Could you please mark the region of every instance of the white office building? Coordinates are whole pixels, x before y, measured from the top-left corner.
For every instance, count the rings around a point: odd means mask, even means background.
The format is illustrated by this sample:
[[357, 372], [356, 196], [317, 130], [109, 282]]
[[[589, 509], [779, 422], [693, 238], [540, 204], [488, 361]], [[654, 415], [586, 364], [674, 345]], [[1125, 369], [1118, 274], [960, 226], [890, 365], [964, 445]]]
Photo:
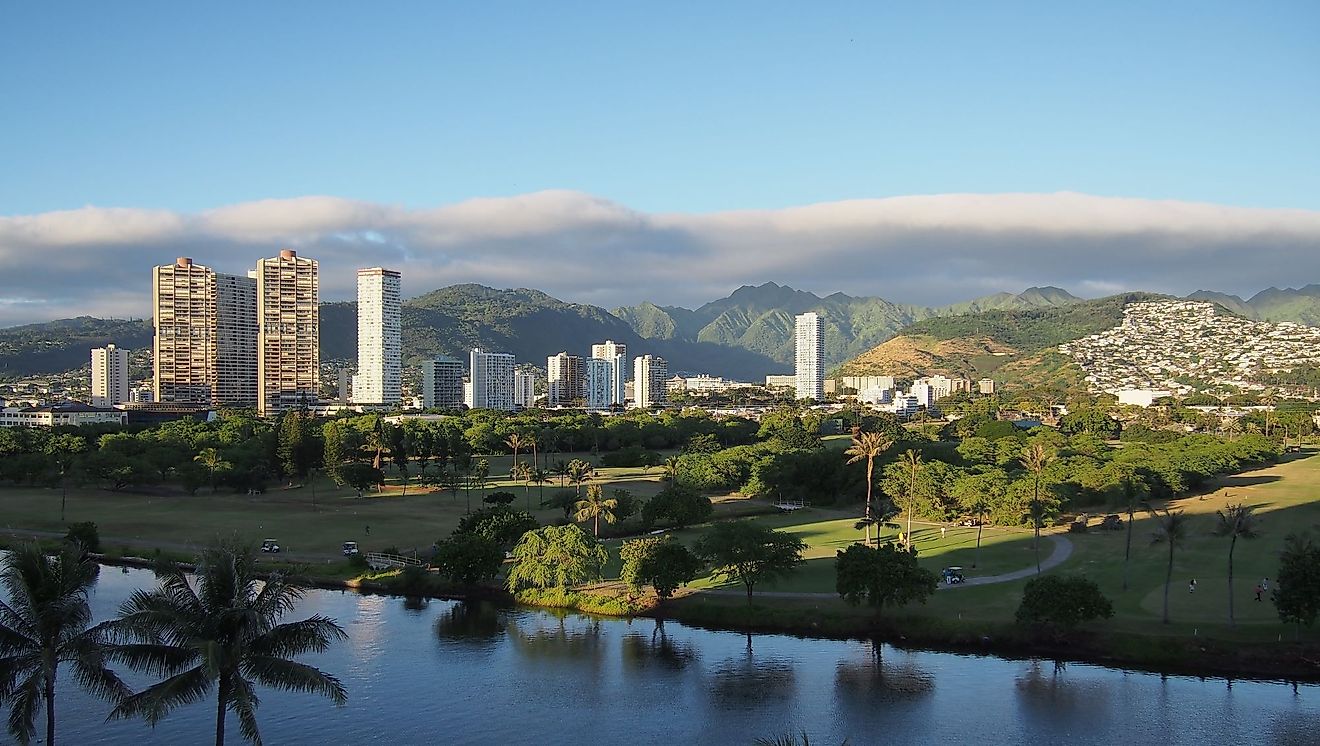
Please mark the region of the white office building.
[[994, 395], [997, 391], [997, 384], [993, 379], [985, 378], [980, 380], [978, 384], [979, 392], [983, 395]]
[[357, 270], [358, 325], [358, 371], [353, 380], [353, 399], [354, 403], [396, 405], [401, 399], [401, 277], [399, 272], [377, 267]]
[[470, 354], [470, 374], [471, 394], [469, 406], [474, 409], [487, 409], [511, 411], [515, 409], [514, 390], [515, 359], [513, 355], [504, 353], [486, 353], [479, 349], [473, 349]]
[[536, 406], [535, 383], [535, 375], [527, 371], [516, 371], [514, 375], [514, 402], [517, 407], [532, 408]]
[[434, 359], [425, 361], [422, 365], [423, 380], [422, 391], [422, 407], [428, 409], [457, 409], [464, 404], [464, 367], [462, 361], [449, 356], [439, 356]]
[[917, 400], [918, 404], [928, 409], [932, 407], [935, 401], [935, 390], [930, 384], [918, 382], [912, 385], [908, 393]]
[[91, 353], [91, 403], [93, 407], [106, 408], [129, 400], [129, 360], [128, 351], [110, 344], [103, 348], [92, 348]]
[[613, 387], [613, 383], [616, 377], [614, 373], [614, 366], [610, 361], [593, 357], [583, 361], [583, 396], [586, 408], [590, 410], [608, 410], [615, 400]]
[[649, 355], [634, 357], [633, 372], [633, 408], [650, 408], [667, 404], [667, 381], [668, 377], [667, 362], [662, 358]]
[[824, 400], [824, 319], [812, 311], [795, 317], [795, 379], [797, 399]]
[[844, 376], [841, 380], [842, 386], [846, 389], [855, 389], [858, 393], [872, 389], [884, 389], [893, 390], [896, 386], [895, 376]]
[[608, 341], [592, 345], [591, 356], [594, 359], [604, 360], [610, 363], [612, 376], [611, 383], [611, 404], [621, 405], [625, 403], [626, 397], [625, 387], [628, 380], [627, 348], [625, 344]]

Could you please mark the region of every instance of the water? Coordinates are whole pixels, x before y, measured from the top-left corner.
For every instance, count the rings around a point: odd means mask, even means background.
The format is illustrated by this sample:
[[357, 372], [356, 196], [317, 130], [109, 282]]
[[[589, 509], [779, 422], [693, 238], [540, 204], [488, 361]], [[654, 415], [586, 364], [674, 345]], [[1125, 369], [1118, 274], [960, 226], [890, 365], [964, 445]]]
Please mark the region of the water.
[[[614, 621], [440, 601], [423, 602], [334, 591], [313, 591], [291, 619], [321, 612], [340, 621], [350, 640], [305, 660], [341, 677], [351, 694], [348, 706], [339, 709], [320, 697], [262, 690], [258, 718], [267, 744], [669, 743], [733, 745], [807, 729], [813, 744], [927, 743], [1210, 744], [1312, 744], [1320, 742], [1320, 686], [1159, 676], [1094, 666], [907, 651], [867, 643], [708, 631], [667, 622], [660, 631], [652, 620]], [[213, 734], [214, 700], [177, 710], [153, 730], [139, 721], [104, 723], [109, 707], [76, 689], [66, 674], [59, 691], [61, 743], [186, 744], [207, 743]], [[98, 620], [108, 618], [132, 590], [153, 584], [149, 571], [104, 568], [93, 601]], [[231, 715], [227, 736], [238, 744], [237, 724]]]

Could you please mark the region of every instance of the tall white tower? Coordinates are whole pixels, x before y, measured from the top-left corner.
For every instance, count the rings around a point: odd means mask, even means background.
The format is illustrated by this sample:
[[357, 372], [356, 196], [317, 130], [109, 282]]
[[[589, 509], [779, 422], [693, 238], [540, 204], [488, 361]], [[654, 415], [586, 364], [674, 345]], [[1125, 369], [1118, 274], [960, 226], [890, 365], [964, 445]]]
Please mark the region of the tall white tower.
[[611, 366], [611, 404], [623, 405], [625, 401], [625, 385], [628, 379], [627, 348], [625, 344], [608, 341], [592, 345], [591, 358], [608, 361]]
[[400, 272], [377, 267], [357, 270], [358, 325], [358, 372], [353, 381], [353, 402], [358, 403], [397, 405], [401, 399], [401, 321]]
[[97, 407], [110, 407], [115, 404], [129, 401], [129, 392], [128, 351], [117, 347], [112, 343], [103, 348], [92, 348], [91, 353], [91, 405]]
[[822, 318], [814, 312], [808, 312], [795, 317], [795, 360], [796, 394], [797, 399], [824, 400], [824, 323]]
[[666, 404], [667, 400], [666, 382], [668, 377], [667, 363], [663, 358], [647, 355], [635, 357], [633, 374], [634, 396], [633, 407], [638, 408], [649, 408]]
[[470, 384], [472, 391], [470, 406], [474, 409], [514, 410], [515, 406], [514, 397], [514, 377], [515, 359], [513, 355], [504, 353], [486, 353], [479, 349], [472, 349], [470, 355]]

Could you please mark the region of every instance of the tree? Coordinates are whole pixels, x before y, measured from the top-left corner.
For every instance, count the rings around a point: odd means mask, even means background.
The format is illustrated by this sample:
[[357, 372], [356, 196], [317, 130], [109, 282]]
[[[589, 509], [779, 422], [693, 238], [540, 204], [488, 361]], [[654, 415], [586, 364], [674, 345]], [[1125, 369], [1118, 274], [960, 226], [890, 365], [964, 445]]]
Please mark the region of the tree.
[[375, 485], [379, 484], [385, 479], [382, 471], [365, 463], [353, 462], [339, 466], [337, 470], [340, 479], [351, 488], [361, 497], [364, 491]]
[[1112, 605], [1093, 581], [1079, 576], [1051, 575], [1032, 579], [1025, 585], [1022, 600], [1016, 614], [1017, 623], [1043, 626], [1060, 630], [1069, 630], [1086, 621], [1114, 616]]
[[639, 592], [644, 585], [652, 585], [660, 599], [670, 598], [678, 587], [692, 581], [701, 569], [701, 559], [684, 545], [670, 536], [642, 538], [625, 542], [619, 551], [622, 564], [620, 577], [634, 593]]
[[69, 525], [63, 541], [76, 545], [84, 553], [99, 553], [101, 549], [98, 525], [94, 522], [76, 522]]
[[608, 553], [602, 545], [574, 524], [564, 526], [549, 526], [525, 533], [512, 552], [514, 561], [507, 578], [508, 589], [512, 592], [527, 588], [571, 587], [600, 577], [602, 568], [608, 559]]
[[537, 528], [539, 524], [534, 517], [524, 511], [516, 511], [507, 506], [501, 505], [482, 509], [464, 515], [455, 530], [454, 534], [476, 534], [494, 541], [502, 547], [512, 547], [524, 534]]
[[866, 545], [870, 544], [870, 536], [871, 526], [874, 522], [871, 512], [873, 488], [873, 468], [875, 459], [892, 445], [892, 440], [888, 439], [883, 434], [872, 432], [864, 432], [854, 436], [850, 447], [844, 454], [850, 457], [847, 462], [849, 464], [864, 460], [866, 464], [866, 498], [863, 520], [866, 524]]
[[1034, 532], [1033, 549], [1035, 556], [1038, 575], [1041, 571], [1039, 545], [1040, 531], [1045, 511], [1040, 496], [1041, 485], [1045, 469], [1054, 460], [1054, 455], [1048, 451], [1042, 442], [1033, 442], [1031, 446], [1024, 450], [1021, 460], [1023, 466], [1033, 477], [1033, 496], [1030, 506], [1030, 513], [1032, 520]]
[[1214, 531], [1214, 535], [1222, 537], [1226, 536], [1230, 538], [1227, 573], [1228, 593], [1228, 613], [1231, 626], [1235, 626], [1233, 586], [1234, 568], [1234, 551], [1237, 538], [1250, 539], [1259, 536], [1258, 521], [1254, 507], [1240, 503], [1236, 505], [1227, 505], [1225, 509], [1216, 513], [1217, 521]]
[[586, 499], [575, 502], [575, 510], [574, 521], [581, 523], [589, 520], [593, 521], [593, 535], [599, 538], [599, 522], [603, 517], [607, 523], [614, 523], [616, 519], [615, 511], [618, 506], [618, 501], [613, 498], [604, 498], [601, 486], [593, 484], [588, 486]]
[[1169, 623], [1168, 601], [1171, 584], [1174, 554], [1177, 547], [1183, 542], [1186, 537], [1188, 518], [1182, 511], [1171, 512], [1167, 507], [1162, 512], [1153, 509], [1149, 511], [1156, 520], [1156, 530], [1152, 538], [1152, 543], [1167, 543], [1169, 549], [1165, 581], [1162, 620], [1165, 625]]
[[280, 619], [302, 599], [304, 591], [277, 572], [261, 580], [251, 548], [233, 544], [224, 544], [204, 551], [195, 567], [196, 589], [183, 570], [174, 565], [157, 570], [158, 587], [137, 591], [123, 604], [113, 628], [137, 644], [128, 646], [127, 662], [136, 670], [165, 675], [164, 680], [124, 699], [111, 713], [111, 719], [142, 717], [153, 726], [176, 707], [200, 700], [217, 687], [216, 746], [224, 744], [226, 712], [231, 710], [237, 714], [241, 736], [254, 743], [261, 743], [256, 717], [258, 703], [254, 684], [283, 690], [321, 694], [342, 707], [348, 695], [338, 678], [294, 659], [298, 655], [323, 652], [334, 642], [348, 638], [336, 622], [319, 614], [298, 622], [280, 623]]
[[803, 562], [802, 553], [806, 547], [804, 542], [793, 535], [741, 521], [716, 524], [698, 544], [697, 554], [711, 563], [713, 575], [740, 582], [745, 586], [749, 606], [751, 602], [754, 586], [758, 583], [772, 580], [788, 574]]
[[305, 477], [315, 462], [315, 453], [319, 448], [312, 434], [311, 417], [297, 410], [289, 410], [282, 416], [278, 430], [277, 453], [280, 466], [288, 477]]
[[917, 493], [917, 477], [922, 465], [920, 453], [909, 448], [902, 456], [902, 462], [909, 474], [909, 482], [906, 496], [907, 502], [907, 514], [905, 543], [908, 548], [912, 548], [912, 515]]
[[35, 734], [37, 709], [44, 706], [46, 717], [46, 744], [54, 746], [56, 724], [55, 685], [60, 664], [70, 664], [76, 682], [97, 696], [114, 701], [129, 695], [131, 691], [106, 664], [116, 654], [104, 624], [90, 627], [92, 615], [87, 595], [97, 579], [98, 565], [78, 547], [69, 544], [51, 559], [35, 544], [26, 544], [6, 554], [0, 576], [10, 603], [0, 602], [0, 703], [9, 705], [8, 730], [18, 742], [29, 743]]
[[575, 490], [580, 497], [581, 485], [590, 480], [594, 475], [594, 469], [590, 463], [579, 459], [573, 459], [568, 465], [566, 474], [569, 481], [575, 485]]
[[836, 553], [836, 590], [845, 602], [855, 606], [863, 602], [875, 607], [878, 616], [886, 604], [901, 605], [914, 601], [924, 602], [936, 589], [938, 581], [935, 575], [918, 564], [916, 550], [889, 543], [876, 548], [854, 544]]
[[206, 447], [194, 457], [194, 461], [205, 467], [208, 471], [209, 478], [212, 494], [216, 493], [216, 472], [225, 469], [230, 468], [232, 465], [223, 459], [219, 449], [212, 447]]
[[487, 459], [482, 458], [477, 460], [472, 471], [472, 476], [478, 486], [484, 502], [485, 491], [490, 472], [490, 465]]
[[391, 461], [399, 472], [403, 485], [403, 496], [406, 496], [409, 477], [409, 463], [412, 453], [413, 445], [404, 427], [388, 425], [385, 432]]
[[713, 512], [713, 506], [710, 499], [700, 494], [697, 490], [681, 485], [670, 485], [646, 502], [642, 509], [642, 520], [644, 525], [651, 526], [661, 519], [669, 520], [678, 529], [706, 520]]
[[498, 542], [481, 534], [469, 533], [455, 533], [449, 538], [436, 544], [434, 563], [441, 575], [454, 583], [464, 586], [473, 586], [493, 578], [497, 575], [504, 560], [504, 551]]
[[1281, 622], [1295, 624], [1299, 637], [1301, 626], [1311, 627], [1320, 613], [1320, 549], [1307, 533], [1287, 535], [1284, 549], [1280, 555], [1280, 564], [1276, 576], [1276, 586], [1271, 595]]
[[1125, 469], [1120, 478], [1122, 490], [1127, 509], [1126, 543], [1125, 548], [1123, 580], [1123, 591], [1127, 590], [1129, 586], [1129, 571], [1131, 552], [1131, 543], [1133, 527], [1133, 518], [1138, 496], [1140, 492], [1135, 471], [1131, 469]]
[[518, 457], [519, 451], [524, 445], [524, 441], [521, 435], [515, 432], [509, 435], [504, 444], [511, 449], [513, 458], [511, 472], [511, 476], [518, 472], [519, 462]]

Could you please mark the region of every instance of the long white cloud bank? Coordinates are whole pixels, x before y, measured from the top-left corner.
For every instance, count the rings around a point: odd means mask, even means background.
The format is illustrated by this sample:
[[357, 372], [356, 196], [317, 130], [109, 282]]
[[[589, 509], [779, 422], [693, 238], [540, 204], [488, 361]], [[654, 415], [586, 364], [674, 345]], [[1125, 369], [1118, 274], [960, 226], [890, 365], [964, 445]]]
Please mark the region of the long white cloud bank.
[[321, 261], [323, 299], [351, 299], [356, 267], [381, 265], [402, 270], [407, 296], [460, 282], [541, 289], [558, 297], [610, 307], [643, 301], [693, 305], [722, 296], [740, 285], [773, 281], [816, 292], [878, 295], [904, 303], [939, 304], [1032, 285], [1057, 285], [1089, 297], [1132, 288], [1182, 294], [1201, 288], [1248, 294], [1269, 286], [1294, 286], [1320, 280], [1320, 213], [1072, 194], [955, 194], [842, 201], [783, 209], [696, 214], [649, 214], [581, 192], [549, 191], [513, 197], [476, 199], [435, 208], [413, 209], [321, 196], [243, 203], [196, 213], [99, 207], [0, 218], [0, 326], [77, 315], [148, 315], [150, 267], [184, 255], [225, 272], [240, 273], [284, 246]]

